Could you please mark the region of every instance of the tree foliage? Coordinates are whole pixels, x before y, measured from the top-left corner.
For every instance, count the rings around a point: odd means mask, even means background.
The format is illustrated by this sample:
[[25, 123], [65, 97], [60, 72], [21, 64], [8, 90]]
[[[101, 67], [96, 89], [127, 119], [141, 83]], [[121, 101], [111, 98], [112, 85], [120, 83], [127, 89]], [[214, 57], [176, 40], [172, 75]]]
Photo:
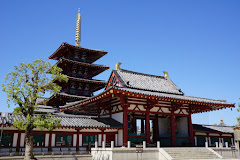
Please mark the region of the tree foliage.
[[[7, 93], [7, 97], [8, 107], [10, 101], [14, 102], [17, 106], [14, 110], [13, 114], [15, 117], [14, 126], [22, 130], [26, 130], [26, 124], [31, 123], [33, 124], [33, 127], [46, 128], [52, 129], [54, 125], [57, 125], [57, 120], [52, 117], [49, 117], [49, 114], [40, 116], [40, 115], [33, 117], [34, 110], [37, 109], [36, 102], [37, 98], [44, 96], [45, 92], [50, 91], [51, 94], [55, 94], [61, 91], [61, 86], [60, 86], [53, 82], [53, 79], [57, 79], [59, 82], [63, 81], [68, 82], [67, 76], [62, 74], [62, 69], [58, 67], [52, 65], [47, 61], [42, 60], [38, 59], [30, 63], [26, 64], [24, 63], [20, 63], [19, 66], [14, 66], [14, 70], [9, 73], [5, 76], [5, 84], [3, 84], [3, 91]], [[19, 119], [19, 117], [24, 116], [25, 120]], [[52, 74], [50, 75], [45, 73], [48, 71]]]
[[[62, 74], [62, 69], [52, 65], [47, 61], [42, 60], [38, 59], [31, 63], [25, 64], [27, 63], [21, 63], [17, 66], [14, 66], [14, 70], [7, 74], [5, 78], [5, 84], [3, 84], [3, 91], [7, 93], [7, 98], [8, 108], [11, 101], [17, 106], [14, 110], [13, 114], [14, 118], [14, 126], [20, 130], [30, 131], [30, 140], [31, 138], [31, 133], [33, 128], [41, 128], [39, 129], [47, 128], [51, 130], [55, 127], [60, 126], [60, 120], [53, 117], [49, 114], [35, 115], [34, 112], [38, 108], [36, 104], [37, 99], [43, 96], [46, 92], [50, 91], [51, 94], [56, 94], [62, 90], [60, 86], [53, 82], [53, 80], [57, 80], [61, 82], [67, 82], [68, 80], [67, 76]], [[31, 139], [28, 143], [32, 143]], [[47, 72], [50, 73], [52, 74], [47, 74]]]

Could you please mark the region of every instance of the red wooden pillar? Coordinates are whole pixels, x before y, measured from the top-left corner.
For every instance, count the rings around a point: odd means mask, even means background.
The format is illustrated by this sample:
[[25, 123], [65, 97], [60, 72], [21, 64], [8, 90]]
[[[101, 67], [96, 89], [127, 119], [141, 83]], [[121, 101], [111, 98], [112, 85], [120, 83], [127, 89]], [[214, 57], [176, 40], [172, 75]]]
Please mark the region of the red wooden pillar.
[[77, 138], [76, 147], [76, 151], [79, 151], [79, 129], [77, 129]]
[[128, 136], [128, 121], [127, 110], [127, 106], [124, 106], [123, 111], [123, 146], [127, 146]]
[[[101, 132], [101, 140], [102, 140], [101, 144], [102, 146], [102, 142], [104, 141], [104, 129], [102, 129]], [[106, 144], [106, 141], [105, 142]]]
[[133, 124], [132, 123], [133, 127], [133, 130], [136, 134], [137, 132], [137, 128], [135, 115], [133, 115], [134, 117], [132, 122]]
[[52, 132], [50, 130], [49, 137], [49, 142], [48, 147], [48, 151], [51, 151], [52, 143], [51, 145], [52, 141]]
[[175, 117], [173, 113], [171, 116], [171, 136], [172, 146], [176, 146], [176, 130], [175, 121]]
[[141, 133], [144, 133], [144, 119], [141, 119]]
[[150, 117], [149, 113], [150, 109], [148, 108], [147, 107], [146, 114], [146, 120], [145, 125], [146, 123], [146, 129], [147, 143], [150, 143], [151, 142], [150, 137], [151, 133], [150, 132]]
[[158, 114], [156, 114], [155, 117], [154, 126], [153, 131], [154, 129], [154, 140], [157, 141], [158, 141], [159, 135], [158, 121]]
[[193, 129], [191, 117], [191, 113], [189, 113], [188, 120], [188, 127], [189, 135], [192, 146], [194, 146], [195, 142], [194, 144], [194, 141]]
[[17, 145], [16, 151], [19, 152], [20, 150], [20, 146], [21, 132], [19, 130], [18, 132]]

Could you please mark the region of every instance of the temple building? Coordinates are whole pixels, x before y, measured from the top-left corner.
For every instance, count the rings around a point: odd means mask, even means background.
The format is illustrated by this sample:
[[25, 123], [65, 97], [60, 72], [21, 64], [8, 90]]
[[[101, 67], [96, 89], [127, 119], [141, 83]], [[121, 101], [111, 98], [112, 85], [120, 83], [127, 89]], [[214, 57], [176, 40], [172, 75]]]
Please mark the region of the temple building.
[[[36, 129], [33, 130], [34, 144], [34, 152], [61, 152], [70, 150], [74, 152], [81, 151], [85, 151], [96, 142], [101, 146], [103, 140], [108, 147], [113, 140], [116, 147], [126, 146], [128, 140], [134, 146], [146, 140], [148, 146], [156, 146], [156, 142], [160, 140], [161, 146], [204, 146], [207, 141], [210, 146], [214, 146], [216, 142], [222, 143], [226, 142], [230, 145], [234, 145], [233, 126], [227, 126], [222, 122], [218, 125], [208, 125], [192, 124], [192, 115], [197, 113], [208, 112], [222, 109], [235, 107], [235, 103], [230, 103], [224, 100], [218, 100], [189, 96], [185, 95], [183, 91], [175, 84], [171, 80], [167, 72], [164, 70], [164, 76], [160, 76], [141, 73], [120, 68], [121, 62], [117, 63], [107, 81], [92, 79], [97, 75], [108, 69], [108, 66], [94, 64], [97, 60], [107, 54], [107, 51], [84, 48], [80, 46], [81, 24], [80, 10], [77, 16], [76, 38], [76, 45], [72, 45], [67, 43], [62, 43], [58, 49], [48, 58], [58, 61], [55, 65], [63, 69], [62, 73], [68, 76], [69, 81], [65, 83], [53, 80], [62, 87], [61, 92], [48, 98], [47, 106], [43, 104], [44, 98], [39, 98], [36, 105], [40, 108], [34, 114], [41, 114], [50, 113], [57, 118], [61, 120], [61, 128], [56, 128], [52, 131]], [[24, 152], [25, 145], [24, 140], [25, 135], [24, 131], [20, 131], [12, 125], [15, 118], [11, 113], [1, 113], [0, 123], [3, 128], [3, 140], [0, 148], [6, 152]], [[94, 92], [104, 88], [104, 91], [94, 96]]]
[[[195, 142], [194, 138], [201, 135], [198, 131], [194, 131], [191, 118], [192, 114], [234, 107], [235, 104], [224, 101], [188, 96], [185, 95], [170, 79], [167, 72], [164, 72], [166, 76], [158, 76], [140, 73], [122, 69], [116, 63], [116, 68], [112, 72], [108, 81], [108, 83], [104, 91], [98, 95], [91, 97], [71, 106], [66, 106], [62, 107], [63, 112], [80, 113], [78, 114], [85, 113], [93, 114], [103, 118], [111, 118], [123, 124], [123, 129], [118, 131], [118, 136], [121, 140], [119, 145], [126, 146], [128, 140], [134, 144], [141, 143], [144, 139], [149, 144], [156, 144], [157, 141], [160, 141], [162, 146], [194, 146]], [[140, 124], [140, 132], [137, 128], [137, 123]], [[233, 137], [230, 133], [228, 136]]]

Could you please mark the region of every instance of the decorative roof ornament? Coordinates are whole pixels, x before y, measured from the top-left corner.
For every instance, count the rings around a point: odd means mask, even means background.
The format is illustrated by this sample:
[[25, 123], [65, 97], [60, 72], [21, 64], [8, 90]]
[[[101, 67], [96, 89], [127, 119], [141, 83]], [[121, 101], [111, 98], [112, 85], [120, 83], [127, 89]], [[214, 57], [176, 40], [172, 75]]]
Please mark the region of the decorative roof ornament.
[[169, 79], [169, 75], [168, 72], [164, 71], [163, 70], [164, 76], [164, 78]]
[[76, 43], [75, 44], [76, 46], [80, 46], [79, 43], [80, 45], [81, 37], [81, 20], [80, 7], [78, 11], [77, 17], [76, 20], [77, 18], [76, 28], [76, 32], [75, 39]]
[[223, 123], [223, 118], [221, 118], [220, 123]]
[[120, 66], [120, 65], [123, 63], [119, 62], [115, 64], [115, 70], [117, 70], [121, 69]]

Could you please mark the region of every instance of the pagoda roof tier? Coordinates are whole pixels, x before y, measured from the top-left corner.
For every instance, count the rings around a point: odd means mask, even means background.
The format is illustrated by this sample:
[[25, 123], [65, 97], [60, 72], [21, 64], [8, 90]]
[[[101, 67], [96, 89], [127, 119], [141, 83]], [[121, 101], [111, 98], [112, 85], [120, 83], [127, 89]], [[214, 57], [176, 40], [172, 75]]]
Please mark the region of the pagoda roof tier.
[[[68, 76], [69, 81], [73, 81], [82, 83], [86, 83], [91, 85], [91, 91], [92, 91], [94, 92], [99, 90], [105, 87], [107, 83], [106, 81], [96, 80], [92, 80], [81, 78], [72, 77]], [[60, 82], [57, 82], [56, 78], [53, 82], [56, 83], [58, 83], [59, 86], [60, 85], [61, 85], [61, 81], [60, 84], [59, 83]], [[64, 81], [63, 83], [65, 83]]]
[[81, 53], [79, 54], [85, 53], [88, 61], [90, 62], [88, 63], [92, 63], [100, 58], [106, 54], [107, 54], [107, 52], [102, 50], [89, 49], [78, 46], [71, 45], [65, 42], [63, 42], [60, 46], [49, 58], [50, 59], [58, 60], [63, 57], [65, 57], [70, 53]]
[[[86, 63], [77, 61], [64, 58], [62, 58], [53, 66], [57, 66], [61, 68], [67, 63], [70, 64], [74, 64], [79, 66], [83, 66], [88, 68], [90, 69], [88, 74], [92, 77], [96, 76], [97, 75], [110, 68], [110, 67], [103, 65], [99, 65]], [[52, 70], [50, 69], [48, 72], [49, 72]]]
[[69, 81], [70, 80], [77, 81], [81, 82], [90, 83], [101, 85], [106, 85], [107, 83], [107, 81], [97, 80], [93, 80], [81, 78], [72, 77], [68, 76]]
[[61, 92], [55, 95], [52, 95], [49, 99], [47, 103], [47, 105], [54, 106], [63, 106], [68, 102], [72, 102], [81, 100], [89, 98], [89, 97], [84, 96], [80, 96], [68, 94], [63, 92]]
[[61, 109], [68, 111], [77, 112], [80, 110], [84, 109], [88, 109], [88, 111], [95, 110], [98, 106], [97, 104], [104, 102], [112, 103], [111, 102], [114, 96], [115, 97], [119, 97], [123, 96], [142, 100], [147, 100], [154, 101], [158, 103], [174, 103], [179, 105], [183, 105], [188, 107], [191, 108], [191, 113], [197, 113], [206, 112], [214, 110], [219, 110], [219, 109], [235, 107], [235, 103], [230, 103], [224, 100], [219, 100], [203, 98], [190, 96], [183, 95], [179, 95], [163, 93], [149, 91], [134, 89], [122, 87], [111, 87], [101, 93], [88, 99], [82, 101], [77, 104], [63, 108]]

